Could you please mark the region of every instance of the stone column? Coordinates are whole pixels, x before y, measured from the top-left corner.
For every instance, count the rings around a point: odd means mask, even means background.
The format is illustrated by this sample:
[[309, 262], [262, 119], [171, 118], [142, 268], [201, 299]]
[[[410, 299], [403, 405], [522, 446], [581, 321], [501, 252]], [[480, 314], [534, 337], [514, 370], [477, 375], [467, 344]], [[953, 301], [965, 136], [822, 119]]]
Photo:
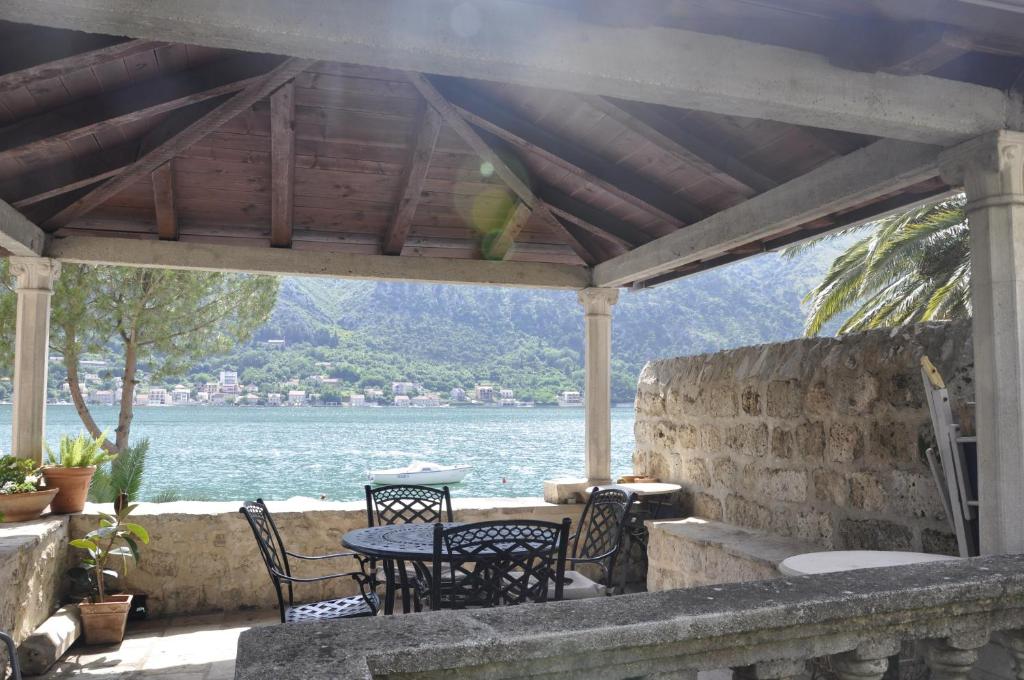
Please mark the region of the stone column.
[[840, 680], [881, 680], [889, 667], [890, 658], [898, 654], [900, 650], [900, 643], [896, 641], [886, 641], [874, 643], [864, 644], [854, 650], [834, 655], [830, 658], [832, 669]]
[[942, 154], [942, 177], [953, 186], [964, 185], [967, 197], [967, 210], [970, 232], [976, 415], [979, 460], [980, 544], [981, 554], [1024, 553], [1024, 415], [1024, 265], [1024, 133], [1001, 131], [978, 137]]
[[10, 257], [10, 269], [16, 280], [15, 288], [17, 299], [15, 342], [12, 454], [41, 462], [44, 439], [49, 341], [50, 300], [60, 268], [59, 262], [48, 258]]
[[929, 641], [925, 643], [925, 659], [930, 671], [930, 675], [933, 680], [968, 680], [970, 672], [978, 657], [978, 650], [986, 644], [989, 636], [987, 631], [979, 631], [973, 634]]
[[611, 393], [610, 372], [611, 350], [611, 308], [618, 301], [619, 290], [611, 288], [589, 288], [579, 291], [578, 297], [584, 308], [585, 342], [585, 393], [584, 397], [585, 413], [585, 472], [588, 484], [600, 484], [611, 482]]

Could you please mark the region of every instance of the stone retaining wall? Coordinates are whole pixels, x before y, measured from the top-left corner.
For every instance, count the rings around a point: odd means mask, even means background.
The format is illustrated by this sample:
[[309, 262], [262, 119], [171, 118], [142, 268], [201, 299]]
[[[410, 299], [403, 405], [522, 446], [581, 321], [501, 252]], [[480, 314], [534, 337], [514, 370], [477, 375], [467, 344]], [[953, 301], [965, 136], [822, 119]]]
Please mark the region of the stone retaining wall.
[[[11, 633], [16, 642], [21, 642], [58, 608], [58, 594], [67, 552], [68, 522], [67, 517], [48, 517], [40, 520], [0, 525], [0, 629]], [[4, 677], [6, 653], [0, 649], [0, 677]]]
[[[277, 607], [276, 597], [249, 526], [238, 512], [240, 502], [183, 502], [162, 504], [142, 503], [132, 516], [151, 533], [151, 544], [142, 547], [140, 563], [127, 571], [125, 585], [128, 590], [149, 593], [149, 608], [154, 617], [240, 609]], [[309, 498], [267, 503], [290, 551], [310, 555], [344, 551], [339, 539], [345, 532], [367, 526], [364, 502], [325, 502]], [[528, 518], [558, 521], [567, 516], [577, 521], [583, 505], [551, 505], [538, 498], [454, 499], [455, 520], [478, 521], [493, 519]], [[346, 578], [315, 585], [296, 585], [296, 598], [302, 602], [354, 594], [354, 583]], [[354, 559], [345, 558], [306, 565], [292, 565], [296, 576], [310, 576], [359, 569]], [[95, 527], [97, 510], [105, 506], [88, 505], [84, 514], [71, 516], [71, 535], [79, 537]]]
[[919, 357], [926, 353], [945, 377], [953, 401], [971, 399], [973, 370], [969, 322], [930, 324], [830, 338], [816, 338], [652, 362], [642, 370], [636, 403], [635, 471], [684, 485], [692, 515], [815, 542], [831, 549], [890, 549], [953, 553], [956, 548], [923, 452], [934, 441], [919, 369]]

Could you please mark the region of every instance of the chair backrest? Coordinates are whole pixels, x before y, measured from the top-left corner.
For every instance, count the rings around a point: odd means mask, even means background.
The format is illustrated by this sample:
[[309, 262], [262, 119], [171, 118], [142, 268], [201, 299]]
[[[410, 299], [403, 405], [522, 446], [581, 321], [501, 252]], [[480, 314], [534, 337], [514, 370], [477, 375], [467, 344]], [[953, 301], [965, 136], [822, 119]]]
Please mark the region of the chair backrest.
[[[432, 609], [499, 606], [561, 599], [564, 583], [564, 561], [566, 556], [570, 521], [567, 517], [560, 523], [531, 520], [487, 521], [446, 528], [438, 523], [434, 530], [433, 565], [431, 583]], [[554, 596], [549, 598], [549, 587], [554, 584]]]
[[[16, 647], [13, 638], [6, 632], [0, 630], [0, 638], [7, 650], [7, 655], [11, 673], [10, 680], [22, 680], [20, 665]], [[4, 675], [3, 670], [3, 659], [0, 657], [0, 676]]]
[[[254, 502], [246, 500], [239, 511], [247, 520], [253, 532], [269, 575], [277, 593], [282, 621], [285, 620], [285, 603], [280, 575], [291, 576], [290, 568], [282, 539], [271, 514], [262, 499], [258, 499]], [[291, 581], [286, 581], [288, 596], [288, 605], [293, 604], [293, 590]]]
[[578, 530], [574, 538], [571, 555], [575, 558], [592, 558], [606, 555], [609, 569], [621, 545], [623, 533], [627, 525], [636, 497], [635, 493], [616, 488], [599, 489], [595, 487], [591, 493], [581, 516]]
[[445, 486], [440, 489], [428, 486], [410, 485], [393, 485], [373, 487], [365, 485], [368, 526], [413, 523], [423, 523], [452, 522], [453, 518], [449, 488]]

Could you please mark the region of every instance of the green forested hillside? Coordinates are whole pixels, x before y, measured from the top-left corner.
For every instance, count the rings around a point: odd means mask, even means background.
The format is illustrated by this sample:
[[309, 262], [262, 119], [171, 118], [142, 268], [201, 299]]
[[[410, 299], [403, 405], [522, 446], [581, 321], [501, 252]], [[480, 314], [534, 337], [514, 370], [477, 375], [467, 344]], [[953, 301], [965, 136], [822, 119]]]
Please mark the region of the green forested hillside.
[[[446, 391], [456, 386], [470, 387], [479, 380], [516, 388], [518, 398], [550, 401], [559, 390], [582, 388], [582, 309], [571, 292], [293, 278], [284, 279], [278, 304], [271, 320], [250, 346], [196, 367], [193, 378], [225, 368], [241, 370], [243, 382], [269, 386], [324, 373], [340, 380], [332, 389], [342, 392], [404, 379], [423, 383], [429, 389]], [[843, 243], [826, 244], [790, 262], [770, 253], [638, 293], [623, 293], [615, 310], [613, 326], [614, 400], [631, 401], [640, 367], [648, 360], [792, 338], [801, 335], [803, 318], [799, 300], [817, 282]], [[266, 348], [265, 340], [283, 337], [288, 342], [285, 351]]]

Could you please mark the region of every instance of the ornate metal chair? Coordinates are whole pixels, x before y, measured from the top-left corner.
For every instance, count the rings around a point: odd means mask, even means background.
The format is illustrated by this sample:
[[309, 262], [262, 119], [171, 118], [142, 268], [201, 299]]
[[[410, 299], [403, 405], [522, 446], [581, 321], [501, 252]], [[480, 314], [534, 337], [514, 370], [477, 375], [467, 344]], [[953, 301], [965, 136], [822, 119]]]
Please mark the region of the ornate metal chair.
[[432, 609], [461, 609], [471, 607], [490, 607], [561, 599], [570, 520], [566, 518], [562, 523], [527, 520], [481, 522], [446, 528], [439, 524], [435, 526], [433, 563], [430, 575], [430, 600]]
[[[372, 579], [362, 571], [337, 573], [316, 577], [297, 577], [292, 575], [288, 557], [304, 560], [319, 560], [331, 558], [350, 557], [359, 558], [353, 553], [338, 553], [315, 556], [309, 556], [287, 551], [274, 521], [262, 498], [253, 502], [246, 501], [239, 511], [245, 516], [253, 532], [277, 595], [282, 623], [294, 623], [315, 620], [336, 619], [376, 615], [380, 605], [379, 599], [373, 588]], [[317, 582], [342, 577], [352, 578], [359, 586], [360, 594], [342, 598], [295, 605], [293, 584]], [[287, 591], [287, 604], [284, 597], [285, 587]]]
[[[565, 599], [580, 599], [611, 594], [613, 587], [612, 579], [616, 559], [623, 544], [624, 537], [636, 498], [635, 494], [616, 488], [600, 489], [596, 486], [592, 491], [581, 516], [578, 530], [572, 537], [572, 552], [567, 561], [572, 569], [565, 572], [566, 587], [564, 595]], [[599, 581], [595, 581], [574, 568], [580, 564], [591, 564], [600, 569], [602, 575]]]
[[415, 522], [429, 523], [452, 522], [453, 518], [449, 488], [445, 486], [440, 489], [428, 486], [408, 485], [393, 485], [373, 487], [366, 484], [365, 488], [368, 522], [368, 526], [401, 524]]
[[[11, 675], [9, 680], [22, 680], [22, 678], [17, 650], [13, 638], [4, 631], [0, 631], [0, 640], [6, 646]], [[2, 675], [3, 666], [2, 659], [0, 659], [0, 675]]]
[[[373, 487], [365, 485], [368, 527], [410, 523], [423, 523], [454, 522], [449, 488], [445, 486], [439, 489], [433, 487], [416, 485], [389, 485]], [[417, 612], [422, 608], [418, 598], [411, 601], [412, 587], [418, 577], [418, 571], [415, 566], [399, 561], [396, 566], [391, 584], [386, 584], [389, 592], [402, 591], [403, 612], [409, 613], [411, 604]], [[386, 574], [378, 571], [375, 563], [371, 562], [371, 572], [375, 580], [385, 580]]]

